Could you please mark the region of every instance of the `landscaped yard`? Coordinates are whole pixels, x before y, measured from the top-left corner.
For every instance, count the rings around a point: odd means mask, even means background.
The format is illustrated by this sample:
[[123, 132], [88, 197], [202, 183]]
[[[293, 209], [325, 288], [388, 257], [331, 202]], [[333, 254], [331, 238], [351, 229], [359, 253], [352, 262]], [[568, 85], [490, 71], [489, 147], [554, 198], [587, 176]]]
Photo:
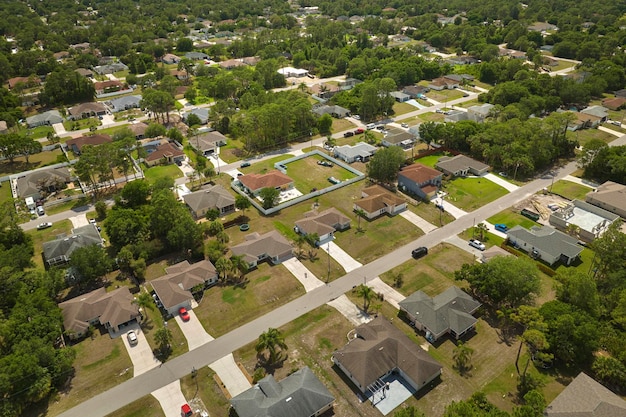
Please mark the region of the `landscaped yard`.
[[398, 117], [397, 116], [419, 110], [418, 108], [410, 104], [406, 103], [394, 103], [393, 108], [394, 116]]
[[138, 400], [119, 409], [115, 412], [108, 415], [107, 417], [165, 417], [165, 415], [160, 404], [155, 397], [151, 395], [148, 395]]
[[46, 138], [49, 132], [50, 133], [54, 133], [55, 131], [53, 127], [51, 126], [37, 126], [39, 127], [32, 128], [27, 130], [29, 136], [33, 138], [33, 139]]
[[608, 143], [612, 141], [617, 137], [609, 133], [602, 131], [598, 129], [582, 129], [574, 132], [570, 131], [567, 131], [567, 138], [570, 140], [574, 140], [578, 141], [581, 146], [585, 145], [589, 141], [592, 139], [598, 139]]
[[346, 119], [339, 119], [333, 118], [333, 122], [331, 128], [332, 132], [340, 132], [348, 130], [352, 130], [355, 126], [352, 122]]
[[432, 99], [443, 103], [447, 101], [457, 99], [465, 96], [466, 94], [456, 89], [449, 90], [445, 88], [444, 90], [438, 91], [432, 90], [425, 95]]
[[344, 182], [357, 176], [344, 168], [336, 164], [330, 167], [318, 165], [317, 161], [329, 161], [318, 155], [314, 155], [309, 157], [303, 158], [287, 164], [287, 175], [294, 180], [294, 184], [297, 189], [304, 194], [308, 193], [314, 188], [320, 190], [328, 187], [332, 185], [327, 179], [332, 176]]
[[144, 167], [143, 166], [145, 178], [151, 183], [154, 183], [157, 179], [163, 177], [167, 177], [173, 179], [179, 178], [183, 176], [182, 171], [174, 163], [169, 165], [159, 165], [148, 168]]
[[425, 156], [415, 160], [416, 163], [418, 163], [434, 168], [439, 159], [443, 156], [447, 156], [447, 153], [436, 153], [431, 155]]
[[455, 206], [466, 211], [473, 211], [507, 194], [506, 189], [488, 180], [480, 178], [464, 177], [458, 177], [450, 181], [444, 182], [444, 190], [449, 194], [445, 199], [449, 201]]
[[506, 224], [508, 228], [512, 228], [518, 225], [528, 229], [539, 224], [532, 220], [519, 214], [519, 212], [516, 212], [511, 209], [507, 209], [487, 219], [488, 222], [492, 224]]
[[587, 194], [593, 190], [592, 188], [573, 182], [565, 180], [559, 180], [553, 184], [551, 188], [551, 192], [562, 196], [570, 200], [578, 199], [584, 201]]
[[8, 160], [4, 160], [0, 162], [0, 176], [20, 173], [60, 162], [65, 162], [65, 160], [60, 160], [63, 154], [61, 149], [57, 148], [53, 150], [42, 152], [29, 156], [29, 163], [26, 163], [25, 157], [21, 156], [15, 158], [13, 164]]

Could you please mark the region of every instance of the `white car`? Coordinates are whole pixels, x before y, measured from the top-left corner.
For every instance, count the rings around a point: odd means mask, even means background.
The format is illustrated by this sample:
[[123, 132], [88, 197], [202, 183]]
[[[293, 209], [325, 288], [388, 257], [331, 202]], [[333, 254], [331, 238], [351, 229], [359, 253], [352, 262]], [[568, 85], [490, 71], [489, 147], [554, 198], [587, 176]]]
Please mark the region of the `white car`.
[[401, 127], [403, 128], [407, 128], [410, 126], [406, 123], [401, 123]]
[[130, 345], [133, 346], [137, 344], [138, 343], [138, 339], [136, 334], [135, 331], [129, 331], [127, 334], [127, 338]]
[[37, 230], [42, 230], [47, 228], [52, 227], [52, 223], [50, 222], [45, 222], [38, 225], [37, 226]]
[[469, 245], [473, 247], [482, 251], [486, 250], [485, 249], [485, 245], [481, 242], [478, 240], [474, 239], [470, 239], [469, 241]]

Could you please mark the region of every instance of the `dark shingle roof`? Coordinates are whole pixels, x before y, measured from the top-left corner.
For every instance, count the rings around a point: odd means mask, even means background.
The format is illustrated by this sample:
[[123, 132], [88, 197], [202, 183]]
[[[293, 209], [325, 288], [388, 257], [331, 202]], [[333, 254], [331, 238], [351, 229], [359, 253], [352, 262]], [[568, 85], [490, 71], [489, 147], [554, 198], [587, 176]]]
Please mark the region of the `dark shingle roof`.
[[216, 208], [221, 209], [235, 204], [235, 198], [225, 189], [220, 185], [215, 185], [215, 186], [185, 195], [183, 197], [184, 202], [190, 207], [193, 212], [198, 212], [206, 208]]
[[51, 241], [43, 243], [43, 249], [45, 261], [50, 261], [56, 258], [64, 257], [68, 260], [73, 252], [78, 249], [96, 244], [102, 244], [102, 239], [95, 225], [90, 224], [75, 229], [72, 231], [72, 235]]

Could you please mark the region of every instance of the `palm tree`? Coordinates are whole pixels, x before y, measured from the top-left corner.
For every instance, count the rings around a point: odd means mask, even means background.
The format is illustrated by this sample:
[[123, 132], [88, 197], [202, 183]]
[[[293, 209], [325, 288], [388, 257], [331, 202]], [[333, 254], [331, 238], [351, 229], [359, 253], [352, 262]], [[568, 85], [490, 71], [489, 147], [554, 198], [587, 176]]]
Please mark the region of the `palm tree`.
[[482, 222], [480, 223], [478, 223], [475, 227], [475, 231], [478, 235], [480, 240], [482, 241], [484, 238], [485, 233], [488, 232], [488, 229], [486, 225]]
[[221, 257], [215, 264], [215, 268], [218, 273], [218, 275], [224, 282], [228, 277], [228, 273], [233, 270], [232, 269], [232, 264], [229, 258]]
[[359, 208], [355, 210], [356, 216], [357, 214], [358, 222], [357, 231], [360, 232], [362, 231], [360, 224], [362, 216], [363, 217], [365, 217], [366, 214], [365, 211]]
[[363, 297], [363, 310], [366, 314], [367, 312], [369, 307], [372, 299], [374, 298], [375, 294], [374, 290], [370, 287], [364, 284], [362, 284], [357, 287], [356, 292], [359, 297]]
[[268, 330], [260, 335], [255, 348], [259, 357], [264, 351], [268, 350], [269, 356], [266, 362], [270, 365], [275, 364], [280, 357], [280, 353], [278, 349], [283, 350], [287, 350], [287, 345], [285, 344], [284, 337], [278, 329], [270, 328]]
[[297, 257], [299, 258], [303, 256], [302, 246], [307, 242], [305, 235], [299, 234], [298, 234], [295, 240], [295, 244], [296, 244], [298, 250], [297, 253]]
[[461, 341], [457, 341], [457, 345], [454, 349], [453, 354], [453, 358], [455, 361], [455, 365], [461, 375], [471, 368], [470, 364], [472, 355], [474, 350], [465, 344]]
[[173, 339], [171, 331], [166, 327], [162, 327], [156, 331], [155, 336], [155, 341], [157, 344], [161, 353], [165, 358], [171, 350], [171, 343]]
[[142, 307], [146, 319], [148, 318], [147, 309], [154, 311], [155, 307], [153, 300], [149, 293], [145, 291], [141, 291], [139, 295], [135, 298], [134, 303], [138, 305], [141, 309]]
[[249, 263], [244, 259], [243, 255], [233, 255], [230, 259], [233, 268], [233, 272], [238, 273], [240, 282], [243, 277], [249, 270]]

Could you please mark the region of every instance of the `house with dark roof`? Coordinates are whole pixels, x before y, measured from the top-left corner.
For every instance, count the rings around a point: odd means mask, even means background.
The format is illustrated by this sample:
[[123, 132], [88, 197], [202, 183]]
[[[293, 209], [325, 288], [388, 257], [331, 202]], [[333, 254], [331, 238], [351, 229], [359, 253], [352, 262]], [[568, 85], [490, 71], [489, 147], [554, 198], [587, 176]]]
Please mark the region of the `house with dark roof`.
[[145, 137], [145, 133], [148, 127], [147, 123], [141, 122], [137, 122], [131, 124], [127, 126], [132, 132], [137, 140], [141, 140]]
[[402, 92], [405, 94], [409, 95], [410, 97], [414, 99], [418, 98], [422, 98], [424, 94], [428, 93], [431, 90], [427, 87], [426, 87], [418, 85], [410, 85], [412, 86], [407, 86], [403, 88]]
[[29, 77], [16, 77], [10, 78], [7, 82], [10, 90], [21, 84], [24, 88], [29, 88], [41, 85], [41, 79], [36, 76], [31, 76]]
[[615, 96], [617, 97], [621, 97], [626, 98], [626, 89], [619, 89], [621, 90], [614, 91]]
[[393, 373], [399, 374], [416, 392], [441, 375], [442, 366], [426, 352], [385, 318], [381, 315], [368, 323], [358, 326], [355, 330], [355, 337], [342, 348], [334, 352], [332, 356], [332, 361], [354, 384], [359, 390], [367, 396], [374, 393], [378, 386], [384, 385], [383, 379]]
[[601, 123], [605, 122], [607, 121], [609, 117], [608, 113], [608, 109], [602, 106], [595, 105], [586, 108], [580, 111], [580, 113], [588, 115], [592, 115], [599, 118]]
[[232, 247], [231, 251], [234, 255], [241, 256], [246, 260], [251, 268], [256, 267], [258, 263], [267, 260], [275, 265], [279, 264], [284, 261], [293, 257], [293, 247], [281, 234], [274, 230], [262, 235], [256, 232], [245, 236], [245, 242]]
[[204, 60], [206, 60], [210, 59], [208, 55], [202, 52], [198, 52], [192, 51], [193, 52], [188, 52], [185, 54], [185, 58], [187, 58], [193, 61]]
[[[187, 120], [189, 116], [189, 115], [194, 114], [193, 115], [197, 116], [200, 121], [200, 124], [204, 125], [208, 123], [209, 117], [209, 109], [207, 108], [196, 108], [184, 113], [183, 114], [183, 119], [187, 124]], [[221, 135], [220, 131], [215, 133], [217, 133]], [[224, 138], [224, 142], [226, 140], [225, 136]]]
[[294, 182], [290, 177], [278, 170], [273, 170], [263, 174], [249, 174], [238, 177], [238, 181], [243, 187], [245, 191], [252, 195], [257, 196], [262, 189], [267, 187], [274, 188], [281, 190], [287, 190], [293, 188]]
[[320, 244], [328, 240], [332, 240], [334, 232], [346, 230], [350, 227], [350, 218], [346, 216], [333, 207], [319, 213], [315, 210], [304, 213], [304, 218], [295, 222], [294, 230], [298, 233], [304, 235], [308, 235], [317, 234], [318, 238], [316, 243]]
[[394, 91], [390, 93], [390, 96], [394, 97], [395, 100], [400, 103], [405, 102], [411, 99], [411, 96], [403, 92], [399, 91]]
[[40, 126], [51, 126], [54, 124], [61, 123], [65, 120], [61, 115], [58, 110], [50, 110], [45, 112], [32, 116], [26, 118], [26, 123], [29, 128], [32, 128]]
[[436, 164], [435, 167], [443, 172], [447, 175], [454, 176], [466, 176], [471, 174], [474, 175], [479, 176], [486, 173], [490, 168], [489, 166], [464, 155], [460, 154], [452, 157], [444, 156], [441, 157]]
[[171, 142], [166, 142], [159, 145], [151, 152], [147, 155], [144, 161], [148, 166], [154, 166], [159, 164], [163, 164], [165, 165], [185, 160], [186, 154], [177, 146]]
[[183, 200], [190, 210], [192, 214], [196, 219], [203, 218], [209, 209], [218, 209], [221, 216], [235, 210], [235, 199], [225, 188], [220, 185], [215, 185], [190, 193], [183, 196]]
[[212, 130], [210, 131], [202, 132], [195, 135], [189, 139], [189, 145], [200, 152], [204, 155], [207, 156], [214, 153], [218, 147], [223, 146], [227, 144], [227, 139], [224, 135], [217, 131]]
[[121, 327], [136, 321], [141, 317], [140, 311], [128, 287], [124, 286], [109, 292], [103, 287], [63, 302], [59, 304], [62, 314], [65, 333], [72, 340], [80, 339], [86, 335], [90, 326], [103, 326], [112, 334], [119, 331]]
[[584, 373], [582, 371], [544, 410], [544, 417], [622, 417], [626, 415], [626, 401]]
[[237, 67], [246, 66], [247, 64], [241, 59], [231, 59], [223, 61], [222, 61], [218, 63], [219, 66], [224, 69], [229, 70]]
[[125, 96], [113, 99], [109, 101], [110, 108], [113, 113], [124, 111], [135, 108], [139, 108], [142, 97], [141, 95], [128, 95], [130, 96]]
[[476, 122], [481, 123], [488, 117], [491, 111], [495, 106], [489, 103], [485, 103], [481, 105], [470, 106], [467, 110], [468, 119], [472, 120]]
[[409, 192], [423, 199], [429, 199], [433, 197], [441, 187], [443, 175], [440, 171], [424, 165], [416, 163], [403, 168], [398, 174], [398, 188], [405, 192]]
[[408, 203], [403, 199], [390, 191], [379, 185], [375, 185], [373, 186], [367, 187], [362, 190], [362, 199], [354, 201], [354, 211], [361, 210], [365, 213], [365, 217], [370, 220], [379, 216], [386, 214], [393, 216], [406, 209]]
[[337, 105], [316, 105], [312, 110], [316, 115], [320, 117], [325, 114], [329, 114], [335, 118], [342, 118], [346, 117], [350, 115], [350, 110]]
[[559, 261], [565, 265], [569, 265], [576, 260], [584, 248], [577, 244], [578, 239], [561, 232], [549, 226], [533, 226], [530, 230], [526, 229], [521, 226], [516, 226], [507, 231], [507, 238], [508, 242], [517, 248], [525, 251], [532, 257], [536, 259], [540, 259], [552, 265]]
[[332, 408], [335, 398], [307, 366], [287, 376], [280, 383], [275, 380], [273, 375], [269, 374], [259, 381], [255, 386], [230, 399], [230, 403], [236, 412], [238, 417], [300, 417], [319, 416]]
[[54, 240], [43, 243], [43, 255], [47, 266], [52, 266], [64, 264], [70, 261], [72, 253], [78, 249], [93, 245], [103, 245], [103, 241], [96, 226], [92, 224], [76, 228], [72, 230], [71, 235], [67, 236], [61, 236]]
[[106, 114], [106, 109], [105, 105], [99, 102], [90, 102], [88, 103], [82, 103], [76, 106], [72, 107], [68, 110], [69, 115], [69, 119], [76, 120], [90, 117], [95, 116], [101, 116]]
[[93, 146], [97, 146], [106, 143], [112, 142], [111, 136], [107, 134], [93, 134], [95, 135], [83, 136], [67, 140], [65, 144], [66, 148], [72, 151], [76, 155], [80, 155], [82, 151], [83, 146], [88, 145]]
[[107, 80], [103, 81], [94, 83], [95, 91], [97, 95], [105, 94], [119, 91], [124, 88], [124, 84], [117, 80]]
[[94, 71], [99, 74], [102, 75], [108, 74], [112, 74], [116, 72], [120, 72], [129, 70], [128, 66], [120, 62], [111, 62], [111, 63], [94, 67]]
[[415, 328], [426, 333], [426, 337], [429, 341], [434, 342], [446, 334], [458, 339], [474, 329], [477, 319], [471, 315], [482, 305], [456, 286], [452, 286], [442, 293], [434, 297], [430, 297], [421, 290], [414, 293], [399, 303], [400, 310], [406, 313], [407, 317]]
[[617, 97], [613, 98], [607, 98], [602, 100], [602, 106], [608, 109], [616, 111], [621, 109], [626, 108], [626, 98], [624, 97]]
[[405, 149], [410, 148], [414, 144], [416, 140], [416, 136], [412, 132], [396, 129], [389, 132], [385, 135], [381, 141], [381, 144], [386, 147], [399, 146]]
[[73, 179], [68, 168], [64, 167], [52, 168], [37, 170], [18, 178], [16, 183], [17, 193], [20, 198], [26, 198], [31, 197], [36, 201], [42, 200], [43, 196], [66, 187]]
[[208, 286], [215, 285], [218, 281], [218, 277], [216, 269], [210, 261], [204, 260], [191, 264], [186, 260], [166, 268], [166, 275], [155, 279], [151, 281], [151, 285], [164, 308], [170, 315], [174, 315], [180, 307], [185, 307], [187, 310], [192, 308], [193, 295], [191, 291], [194, 287], [202, 286], [204, 289]]
[[176, 55], [170, 53], [166, 53], [161, 59], [161, 61], [165, 64], [178, 64], [181, 60], [181, 58]]
[[587, 202], [626, 219], [626, 186], [612, 181], [608, 181], [599, 186], [594, 191], [590, 192], [586, 195], [585, 200]]
[[378, 148], [365, 142], [360, 142], [354, 145], [349, 145], [337, 146], [333, 148], [333, 153], [334, 157], [342, 160], [349, 164], [350, 164], [356, 161], [363, 162], [369, 161], [370, 157], [374, 155]]

